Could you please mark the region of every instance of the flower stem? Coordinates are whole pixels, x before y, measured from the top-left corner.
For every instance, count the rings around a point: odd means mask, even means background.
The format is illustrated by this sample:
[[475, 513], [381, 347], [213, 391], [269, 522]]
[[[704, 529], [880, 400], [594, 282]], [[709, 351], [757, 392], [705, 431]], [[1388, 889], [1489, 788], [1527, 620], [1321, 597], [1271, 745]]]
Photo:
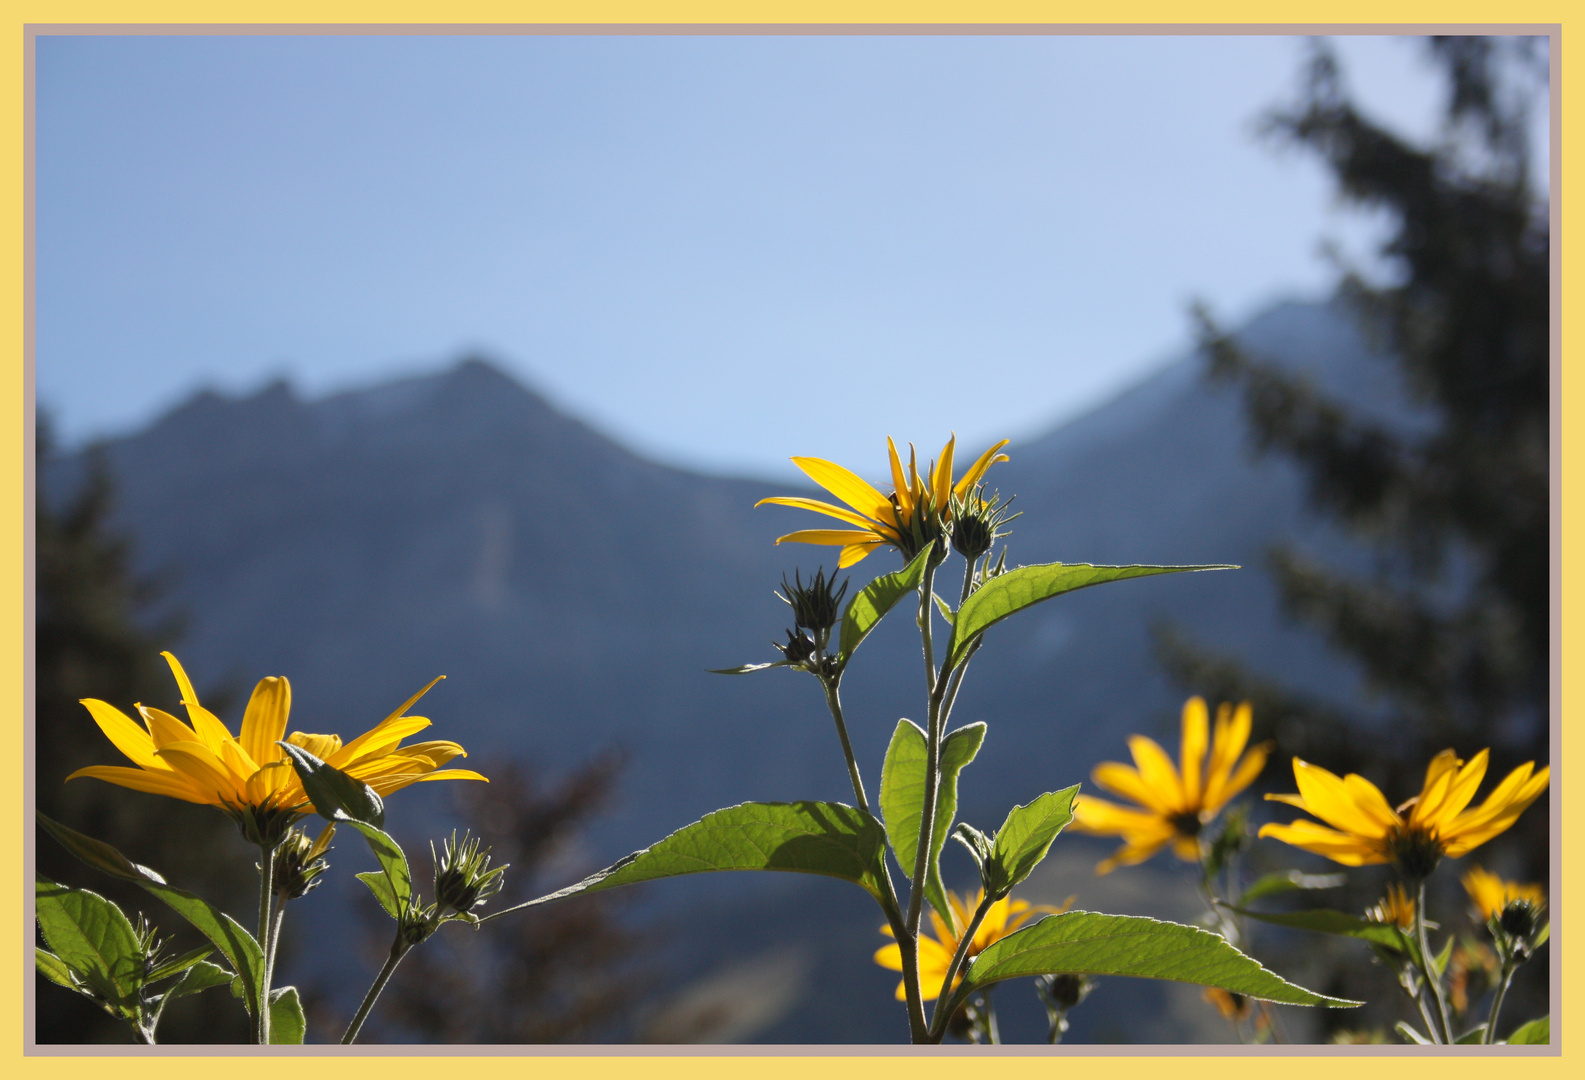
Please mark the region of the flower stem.
[[273, 964], [272, 929], [278, 928], [278, 923], [272, 916], [272, 902], [275, 897], [273, 878], [273, 861], [275, 845], [261, 842], [260, 881], [258, 924], [258, 941], [262, 954], [260, 978], [259, 999], [255, 1004], [255, 1038], [258, 1045], [268, 1045], [270, 1041], [270, 996]]
[[1498, 1017], [1505, 997], [1518, 964], [1515, 960], [1509, 959], [1503, 966], [1499, 983], [1495, 991], [1484, 1035], [1482, 1040], [1484, 1044], [1490, 1045], [1495, 1043]]
[[[827, 705], [836, 726], [857, 804], [861, 810], [870, 813], [869, 805], [854, 752], [852, 748], [840, 702], [837, 680], [822, 675], [820, 679], [825, 695]], [[816, 662], [823, 667], [824, 656], [823, 650], [816, 653]]]
[[931, 1043], [939, 1043], [944, 1036], [951, 1011], [947, 1007], [956, 982], [956, 977], [966, 958], [976, 933], [993, 903], [993, 899], [988, 895], [984, 895], [970, 920], [968, 927], [962, 930], [957, 950], [949, 965], [937, 998], [937, 1005], [930, 1025]]
[[341, 1040], [341, 1045], [351, 1045], [356, 1039], [369, 1013], [403, 957], [412, 947], [404, 940], [400, 927], [385, 962], [365, 996], [355, 1016], [349, 1025]]
[[1444, 996], [1440, 977], [1435, 970], [1434, 961], [1429, 949], [1429, 942], [1425, 920], [1425, 878], [1420, 878], [1417, 884], [1417, 895], [1414, 918], [1423, 978], [1429, 986], [1436, 1008], [1437, 1017], [1440, 1022], [1441, 1042], [1445, 1045], [1452, 1045], [1453, 1039], [1448, 1010]]
[[[940, 714], [941, 696], [945, 689], [944, 681], [935, 670], [931, 623], [935, 566], [931, 558], [927, 558], [925, 570], [919, 588], [918, 624], [925, 658], [928, 695], [928, 728], [925, 785], [920, 817], [920, 828], [914, 866], [910, 881], [910, 896], [905, 923], [905, 934], [911, 942], [917, 943], [923, 907], [925, 883], [928, 873], [939, 784], [941, 731]], [[922, 1033], [915, 1031], [916, 1042]]]

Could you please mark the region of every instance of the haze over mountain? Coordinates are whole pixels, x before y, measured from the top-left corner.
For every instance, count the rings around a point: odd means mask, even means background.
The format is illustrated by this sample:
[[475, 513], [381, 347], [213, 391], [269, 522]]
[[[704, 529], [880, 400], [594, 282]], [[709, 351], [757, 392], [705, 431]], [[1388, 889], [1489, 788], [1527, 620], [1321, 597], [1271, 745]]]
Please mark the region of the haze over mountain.
[[[732, 679], [705, 670], [776, 658], [769, 645], [790, 619], [773, 593], [783, 571], [834, 564], [835, 549], [772, 545], [775, 535], [815, 524], [809, 514], [753, 502], [793, 490], [755, 481], [705, 477], [651, 463], [551, 407], [485, 361], [469, 359], [439, 374], [308, 402], [280, 383], [242, 400], [201, 393], [142, 432], [104, 447], [118, 486], [117, 524], [135, 539], [139, 567], [168, 581], [165, 604], [190, 619], [179, 654], [201, 686], [226, 680], [243, 692], [265, 673], [293, 680], [293, 729], [353, 733], [369, 727], [437, 673], [448, 675], [414, 711], [436, 721], [428, 737], [457, 739], [478, 760], [512, 754], [554, 771], [570, 769], [604, 747], [626, 752], [618, 805], [586, 835], [588, 861], [602, 865], [719, 807], [748, 800], [851, 799], [835, 738], [812, 682], [780, 670]], [[1246, 569], [1120, 583], [1055, 599], [992, 631], [966, 683], [953, 723], [992, 722], [985, 748], [966, 773], [960, 818], [994, 828], [1010, 804], [1086, 778], [1096, 761], [1124, 756], [1129, 732], [1174, 738], [1181, 696], [1152, 661], [1148, 626], [1162, 618], [1281, 677], [1348, 700], [1352, 675], [1278, 616], [1272, 586], [1260, 567], [1267, 546], [1288, 537], [1336, 559], [1347, 546], [1304, 510], [1298, 478], [1287, 463], [1250, 458], [1237, 401], [1201, 380], [1200, 359], [1186, 355], [1087, 416], [1010, 451], [987, 481], [1018, 500], [1008, 562], [1239, 563]], [[757, 947], [790, 942], [809, 997], [755, 1036], [772, 1041], [892, 1041], [901, 1016], [889, 999], [893, 978], [870, 963], [879, 916], [854, 889], [825, 924], [809, 912], [847, 887], [769, 873], [688, 879], [650, 886], [647, 899], [670, 918], [703, 904], [760, 941], [735, 944], [684, 917], [679, 932], [701, 973]], [[1297, 366], [1350, 400], [1407, 416], [1389, 366], [1374, 358], [1334, 307], [1292, 303], [1271, 308], [1240, 333], [1247, 348]], [[892, 617], [864, 646], [843, 685], [855, 747], [872, 792], [897, 717], [919, 718], [918, 647], [909, 618]], [[393, 799], [393, 830], [405, 841], [431, 835], [445, 808], [433, 791]], [[936, 452], [945, 434], [876, 429], [874, 461], [841, 463], [878, 478], [886, 434], [918, 440], [922, 456]], [[1095, 848], [1076, 842], [1083, 878], [1040, 886], [1104, 907], [1088, 867]], [[888, 551], [853, 567], [855, 587], [898, 564]], [[79, 456], [44, 478], [46, 490], [67, 490], [83, 465]], [[351, 946], [330, 942], [314, 963], [339, 964]], [[1192, 1038], [1192, 1027], [1169, 1020], [1165, 1037]], [[951, 866], [950, 884], [967, 883], [967, 862]]]

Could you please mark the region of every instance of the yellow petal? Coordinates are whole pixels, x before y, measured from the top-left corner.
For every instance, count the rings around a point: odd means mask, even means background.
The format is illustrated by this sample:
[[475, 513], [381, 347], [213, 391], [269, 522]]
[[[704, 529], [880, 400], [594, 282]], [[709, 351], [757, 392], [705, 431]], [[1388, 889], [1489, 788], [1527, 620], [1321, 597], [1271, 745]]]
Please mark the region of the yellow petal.
[[[297, 746], [323, 761], [331, 764], [331, 759], [338, 754], [342, 746], [339, 736], [332, 734], [315, 734], [303, 732], [293, 732], [284, 740], [292, 745]], [[343, 767], [336, 763], [333, 767]]]
[[904, 526], [911, 522], [914, 506], [909, 485], [906, 478], [893, 439], [888, 435], [887, 440], [890, 470], [893, 478], [894, 491], [898, 501], [901, 522]]
[[1079, 795], [1075, 802], [1073, 810], [1074, 816], [1070, 829], [1094, 835], [1115, 835], [1140, 832], [1161, 827], [1162, 819], [1159, 815], [1119, 806], [1093, 796]]
[[184, 742], [200, 742], [198, 735], [178, 718], [157, 708], [148, 707], [138, 704], [136, 707], [143, 718], [152, 738], [152, 742], [157, 750], [168, 744]]
[[258, 682], [247, 704], [241, 728], [241, 744], [253, 761], [261, 765], [283, 759], [284, 752], [276, 743], [286, 737], [291, 700], [290, 682], [284, 677], [267, 677]]
[[1206, 702], [1202, 697], [1194, 696], [1187, 700], [1182, 709], [1180, 749], [1181, 779], [1185, 810], [1194, 811], [1202, 806], [1202, 767], [1209, 740], [1209, 717]]
[[1103, 877], [1120, 865], [1135, 865], [1145, 861], [1154, 855], [1174, 837], [1175, 833], [1169, 828], [1156, 837], [1132, 839], [1110, 857], [1097, 865], [1096, 874]]
[[335, 768], [346, 770], [359, 761], [389, 752], [405, 737], [431, 726], [431, 721], [423, 717], [407, 716], [389, 718], [332, 754], [326, 761]]
[[765, 504], [783, 505], [810, 510], [845, 521], [865, 529], [873, 529], [876, 523], [864, 515], [813, 499], [798, 497], [770, 497], [761, 500], [755, 504], [756, 508]]
[[954, 493], [961, 499], [972, 489], [992, 464], [1010, 460], [1007, 455], [997, 453], [1011, 441], [1005, 438], [987, 450], [969, 469], [959, 481], [954, 489]]
[[1490, 751], [1483, 749], [1451, 775], [1439, 799], [1434, 802], [1423, 798], [1415, 807], [1410, 820], [1429, 825], [1437, 825], [1449, 822], [1466, 808], [1478, 789], [1487, 769]]
[[1262, 772], [1273, 744], [1268, 742], [1255, 747], [1239, 764], [1231, 776], [1213, 791], [1208, 789], [1205, 799], [1205, 808], [1214, 812], [1218, 811], [1229, 801], [1250, 785]]
[[476, 780], [488, 783], [488, 778], [471, 770], [458, 769], [456, 770], [442, 770], [419, 774], [408, 774], [400, 776], [378, 778], [370, 783], [371, 787], [383, 797], [393, 792], [409, 786], [413, 783], [444, 780]]
[[1386, 829], [1370, 815], [1361, 810], [1342, 779], [1327, 770], [1295, 758], [1293, 765], [1295, 778], [1307, 811], [1338, 829], [1362, 837], [1379, 838], [1385, 835]]
[[98, 778], [127, 788], [166, 796], [204, 805], [215, 805], [216, 801], [202, 793], [185, 775], [167, 767], [160, 771], [129, 768], [120, 766], [90, 766], [75, 771], [67, 777], [67, 781], [81, 777]]
[[1170, 815], [1176, 812], [1175, 801], [1175, 790], [1159, 791], [1151, 787], [1136, 768], [1117, 762], [1102, 762], [1092, 770], [1092, 778], [1097, 785], [1112, 793], [1129, 799], [1162, 815]]
[[1207, 803], [1220, 799], [1218, 805], [1223, 804], [1236, 792], [1225, 792], [1225, 785], [1248, 741], [1252, 725], [1252, 709], [1249, 702], [1242, 702], [1235, 711], [1230, 704], [1225, 702], [1219, 705], [1215, 722], [1209, 763], [1207, 767], [1206, 798]]
[[955, 432], [943, 449], [941, 459], [936, 463], [932, 479], [932, 495], [935, 507], [944, 512], [949, 506], [949, 499], [952, 492], [952, 473], [955, 444]]
[[160, 654], [167, 662], [178, 685], [181, 696], [181, 703], [185, 706], [198, 705], [198, 699], [191, 681], [177, 658], [170, 651], [164, 651]]
[[884, 507], [889, 507], [889, 501], [871, 485], [846, 468], [823, 459], [804, 457], [792, 457], [792, 461], [814, 481], [854, 509], [871, 518], [878, 518]]
[[1269, 837], [1331, 859], [1344, 865], [1359, 866], [1388, 862], [1385, 852], [1365, 839], [1324, 827], [1308, 820], [1297, 820], [1288, 825], [1268, 824], [1259, 829], [1259, 837]]
[[220, 758], [202, 743], [190, 741], [169, 744], [161, 747], [159, 753], [173, 768], [182, 773], [191, 781], [195, 790], [209, 797], [205, 800], [217, 805], [240, 805], [246, 802], [245, 793], [246, 777], [236, 777]]
[[116, 708], [98, 699], [83, 699], [80, 703], [86, 707], [97, 724], [116, 748], [135, 764], [142, 768], [166, 772], [170, 771], [169, 766], [155, 756], [155, 745], [149, 733]]
[[1190, 809], [1184, 802], [1183, 789], [1173, 762], [1163, 749], [1153, 740], [1145, 736], [1137, 735], [1129, 737], [1129, 746], [1144, 783], [1151, 790], [1156, 793], [1161, 805], [1168, 807], [1168, 813], [1177, 813]]
[[858, 543], [844, 546], [839, 556], [838, 569], [844, 569], [859, 562], [878, 547], [883, 546], [881, 542]]
[[883, 542], [884, 538], [872, 530], [863, 532], [850, 530], [802, 530], [776, 538], [775, 543], [792, 542], [826, 545], [849, 546], [857, 544], [875, 544]]

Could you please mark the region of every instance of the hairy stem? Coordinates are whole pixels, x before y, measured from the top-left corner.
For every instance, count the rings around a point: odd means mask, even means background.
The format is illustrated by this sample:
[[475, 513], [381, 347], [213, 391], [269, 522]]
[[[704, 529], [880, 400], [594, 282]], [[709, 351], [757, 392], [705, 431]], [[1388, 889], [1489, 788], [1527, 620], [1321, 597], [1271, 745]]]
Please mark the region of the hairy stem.
[[400, 927], [386, 960], [360, 1005], [356, 1014], [346, 1030], [341, 1040], [341, 1045], [351, 1045], [356, 1039], [369, 1013], [403, 957], [411, 947], [404, 939]]
[[951, 1010], [947, 1008], [957, 976], [966, 958], [976, 933], [994, 901], [989, 895], [985, 895], [976, 909], [967, 928], [963, 928], [956, 953], [949, 965], [937, 998], [937, 1005], [931, 1020], [930, 1031], [932, 1043], [939, 1043], [944, 1036]]
[[[837, 682], [822, 675], [820, 679], [825, 695], [827, 705], [836, 726], [858, 808], [870, 814], [870, 809], [856, 758], [849, 737], [840, 701]], [[823, 669], [824, 651], [817, 651], [816, 661]]]
[[254, 1027], [255, 1040], [258, 1045], [268, 1045], [270, 1041], [270, 996], [274, 958], [270, 931], [278, 924], [272, 914], [272, 903], [274, 899], [273, 858], [276, 845], [261, 843], [259, 910], [258, 915], [258, 940], [262, 953], [259, 995], [255, 1010]]
[[1500, 980], [1494, 994], [1482, 1042], [1489, 1045], [1495, 1043], [1498, 1017], [1505, 997], [1518, 964], [1515, 960], [1509, 959], [1503, 964]]
[[1434, 959], [1429, 948], [1429, 941], [1425, 921], [1425, 878], [1418, 880], [1414, 918], [1419, 950], [1422, 975], [1429, 988], [1436, 1007], [1436, 1015], [1440, 1022], [1440, 1041], [1445, 1045], [1451, 1045], [1453, 1041], [1449, 1013], [1439, 975], [1435, 972]]

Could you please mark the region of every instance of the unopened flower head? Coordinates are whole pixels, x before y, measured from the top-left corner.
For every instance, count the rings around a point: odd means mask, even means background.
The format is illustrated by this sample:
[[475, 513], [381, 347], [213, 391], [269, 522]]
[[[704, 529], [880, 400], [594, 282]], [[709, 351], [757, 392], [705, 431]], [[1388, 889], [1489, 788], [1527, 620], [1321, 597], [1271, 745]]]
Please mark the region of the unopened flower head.
[[1501, 917], [1505, 910], [1516, 901], [1525, 902], [1537, 910], [1545, 905], [1545, 892], [1539, 884], [1523, 884], [1507, 881], [1477, 865], [1462, 876], [1461, 882], [1483, 921]]
[[828, 580], [821, 567], [817, 571], [809, 584], [804, 584], [796, 569], [793, 583], [788, 583], [784, 574], [782, 580], [783, 592], [776, 594], [792, 608], [796, 627], [809, 630], [818, 635], [829, 631], [841, 616], [841, 603], [850, 582], [845, 579], [837, 589], [834, 575]]
[[325, 857], [335, 833], [335, 825], [331, 823], [321, 830], [317, 838], [311, 840], [303, 829], [295, 827], [288, 831], [275, 851], [274, 858], [273, 880], [276, 890], [290, 899], [299, 898], [320, 884], [320, 876], [328, 867]]
[[954, 494], [951, 502], [952, 516], [952, 544], [954, 549], [967, 560], [974, 561], [991, 549], [995, 542], [1010, 533], [1004, 526], [1022, 512], [1010, 512], [1011, 499], [1004, 503], [1000, 501], [999, 493], [993, 491], [987, 499], [982, 485], [977, 485], [962, 498]]
[[1073, 828], [1090, 834], [1122, 836], [1125, 845], [1097, 867], [1097, 874], [1108, 874], [1115, 866], [1141, 863], [1169, 844], [1182, 860], [1200, 860], [1200, 833], [1230, 801], [1258, 777], [1266, 762], [1270, 744], [1261, 744], [1245, 752], [1252, 726], [1252, 710], [1249, 704], [1219, 706], [1213, 732], [1204, 698], [1190, 697], [1182, 709], [1180, 769], [1156, 741], [1138, 734], [1128, 741], [1136, 766], [1107, 761], [1093, 769], [1092, 778], [1099, 787], [1137, 803], [1135, 808], [1080, 794], [1075, 802]]
[[1549, 768], [1534, 769], [1532, 761], [1513, 770], [1478, 807], [1468, 808], [1487, 770], [1488, 750], [1482, 750], [1466, 763], [1446, 749], [1430, 762], [1421, 793], [1394, 809], [1375, 785], [1354, 773], [1342, 778], [1295, 757], [1293, 764], [1298, 794], [1267, 794], [1266, 799], [1288, 803], [1327, 822], [1331, 828], [1301, 818], [1287, 825], [1267, 824], [1260, 833], [1350, 866], [1391, 863], [1411, 881], [1428, 877], [1442, 856], [1459, 857], [1509, 828], [1523, 811], [1548, 788]]
[[163, 654], [176, 679], [189, 723], [159, 709], [137, 704], [142, 726], [114, 707], [95, 698], [82, 701], [107, 737], [137, 767], [91, 766], [74, 771], [67, 779], [94, 777], [125, 787], [219, 808], [234, 818], [250, 841], [274, 846], [296, 818], [313, 807], [279, 740], [294, 744], [373, 788], [382, 798], [417, 781], [487, 778], [468, 770], [442, 770], [443, 765], [466, 752], [450, 740], [399, 745], [407, 736], [431, 725], [429, 719], [404, 715], [439, 679], [433, 680], [375, 727], [344, 746], [339, 736], [286, 731], [291, 701], [290, 683], [283, 676], [261, 679], [247, 704], [239, 738], [201, 704], [185, 671], [173, 653]]
[[442, 841], [442, 849], [435, 861], [434, 883], [437, 906], [442, 910], [449, 908], [461, 915], [467, 915], [476, 907], [501, 890], [507, 863], [491, 870], [489, 849], [481, 849], [480, 840], [465, 833], [459, 842], [455, 829], [450, 838]]
[[772, 641], [773, 646], [779, 650], [788, 663], [797, 666], [806, 666], [816, 653], [816, 642], [808, 634], [792, 629], [786, 631], [788, 642], [784, 645]]
[[965, 497], [992, 464], [1009, 458], [999, 452], [1010, 440], [1001, 440], [981, 455], [954, 486], [952, 478], [955, 435], [943, 448], [941, 456], [921, 475], [912, 443], [906, 473], [892, 439], [887, 439], [893, 491], [888, 496], [846, 468], [818, 458], [796, 457], [790, 459], [818, 484], [847, 504], [846, 508], [813, 499], [798, 497], [773, 497], [760, 500], [755, 506], [769, 503], [812, 510], [858, 527], [850, 530], [803, 530], [779, 537], [775, 543], [796, 542], [841, 546], [838, 569], [853, 565], [881, 546], [895, 547], [907, 561], [946, 535], [953, 515], [952, 499]]

